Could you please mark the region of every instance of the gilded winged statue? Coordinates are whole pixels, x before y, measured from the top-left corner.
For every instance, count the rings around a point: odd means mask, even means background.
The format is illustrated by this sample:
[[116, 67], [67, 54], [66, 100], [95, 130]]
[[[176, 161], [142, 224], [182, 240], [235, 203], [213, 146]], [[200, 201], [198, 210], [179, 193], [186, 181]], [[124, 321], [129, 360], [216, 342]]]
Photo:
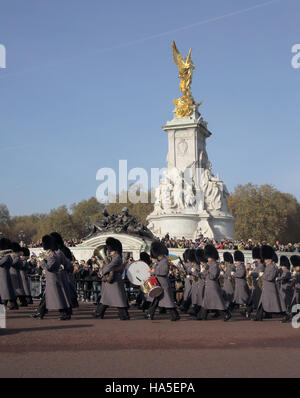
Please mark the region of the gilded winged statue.
[[187, 57], [184, 59], [178, 50], [174, 41], [173, 41], [172, 45], [173, 49], [173, 57], [174, 61], [177, 66], [179, 71], [180, 85], [180, 91], [184, 94], [179, 98], [174, 100], [176, 117], [181, 117], [190, 116], [192, 112], [195, 105], [198, 106], [202, 103], [196, 103], [191, 93], [192, 74], [195, 68], [191, 58], [191, 49], [190, 49]]

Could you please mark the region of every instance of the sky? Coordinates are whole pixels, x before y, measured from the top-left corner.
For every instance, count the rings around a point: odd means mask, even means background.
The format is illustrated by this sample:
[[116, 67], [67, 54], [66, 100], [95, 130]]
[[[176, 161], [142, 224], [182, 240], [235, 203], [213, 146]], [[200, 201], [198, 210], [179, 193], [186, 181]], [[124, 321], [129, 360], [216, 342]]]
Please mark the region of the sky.
[[238, 184], [271, 184], [281, 191], [291, 193], [300, 201], [300, 177], [299, 158], [300, 136], [300, 70], [292, 67], [292, 46], [300, 41], [299, 15], [300, 11], [300, 0], [163, 0], [146, 1], [142, 0], [0, 0], [0, 43], [6, 47], [6, 68], [0, 70], [0, 202], [7, 204], [11, 215], [19, 215], [46, 212], [63, 204], [69, 205], [95, 195], [100, 182], [96, 180], [97, 170], [104, 167], [118, 169], [119, 159], [128, 159], [128, 168], [141, 167], [149, 171], [152, 167], [166, 167], [167, 135], [161, 127], [173, 117], [173, 99], [180, 97], [178, 72], [172, 58], [172, 39], [184, 56], [192, 47], [192, 58], [196, 68], [193, 75], [192, 92], [196, 101], [204, 100], [199, 109], [213, 135], [207, 139], [207, 151], [215, 175], [219, 174], [231, 193]]

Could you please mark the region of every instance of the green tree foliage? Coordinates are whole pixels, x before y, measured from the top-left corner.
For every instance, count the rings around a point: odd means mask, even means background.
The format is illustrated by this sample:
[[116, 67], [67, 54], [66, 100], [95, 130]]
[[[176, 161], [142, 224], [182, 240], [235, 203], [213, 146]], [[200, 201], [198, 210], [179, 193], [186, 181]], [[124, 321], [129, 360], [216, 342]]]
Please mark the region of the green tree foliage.
[[104, 204], [98, 202], [96, 198], [93, 197], [88, 200], [84, 200], [76, 204], [71, 204], [72, 218], [75, 230], [75, 234], [74, 237], [79, 238], [86, 236], [88, 234], [91, 224], [97, 222], [102, 216], [102, 212], [104, 208]]
[[7, 236], [9, 234], [10, 224], [10, 220], [11, 220], [9, 211], [6, 205], [4, 204], [0, 204], [0, 232], [1, 232], [3, 236]]
[[249, 183], [246, 185], [238, 185], [229, 197], [228, 206], [230, 211], [236, 219], [235, 226], [235, 236], [239, 239], [251, 239], [257, 242], [265, 241], [273, 244], [277, 239], [284, 243], [300, 241], [300, 205], [296, 198], [289, 194], [282, 193], [270, 185], [264, 185], [260, 186]]

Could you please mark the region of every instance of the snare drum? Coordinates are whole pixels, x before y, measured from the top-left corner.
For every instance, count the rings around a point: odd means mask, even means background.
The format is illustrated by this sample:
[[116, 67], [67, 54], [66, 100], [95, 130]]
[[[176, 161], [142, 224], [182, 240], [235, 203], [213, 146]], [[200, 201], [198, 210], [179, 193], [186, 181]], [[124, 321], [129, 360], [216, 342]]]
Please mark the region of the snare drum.
[[141, 285], [141, 289], [145, 295], [146, 293], [150, 298], [154, 298], [159, 296], [163, 291], [162, 287], [160, 286], [159, 282], [156, 277], [152, 276], [151, 276]]

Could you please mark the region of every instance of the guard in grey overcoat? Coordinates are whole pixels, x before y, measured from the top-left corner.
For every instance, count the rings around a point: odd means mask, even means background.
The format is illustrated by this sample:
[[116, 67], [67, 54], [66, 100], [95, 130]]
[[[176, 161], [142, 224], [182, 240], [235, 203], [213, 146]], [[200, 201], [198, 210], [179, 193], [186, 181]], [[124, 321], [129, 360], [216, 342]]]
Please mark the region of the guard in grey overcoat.
[[282, 255], [280, 258], [280, 268], [278, 276], [276, 280], [279, 290], [280, 299], [282, 303], [282, 308], [285, 305], [286, 308], [289, 309], [292, 301], [293, 296], [292, 283], [292, 276], [290, 270], [290, 262], [287, 256]]
[[101, 290], [101, 298], [100, 302], [97, 306], [95, 311], [93, 314], [94, 317], [103, 319], [105, 312], [108, 307], [117, 307], [120, 320], [129, 320], [130, 318], [128, 311], [128, 301], [122, 276], [124, 268], [122, 261], [122, 245], [120, 241], [114, 238], [110, 237], [106, 239], [106, 247], [112, 258], [110, 262], [103, 267], [101, 271], [104, 278], [110, 273], [113, 272], [113, 277], [112, 282], [110, 282], [103, 280]]
[[62, 279], [71, 304], [70, 311], [71, 313], [73, 308], [79, 307], [77, 296], [77, 292], [75, 282], [73, 275], [74, 269], [72, 262], [75, 258], [69, 248], [65, 246], [64, 242], [61, 235], [56, 232], [52, 232], [50, 235], [53, 237], [59, 249], [63, 254], [65, 258], [64, 261], [62, 273]]
[[254, 269], [249, 273], [252, 286], [252, 290], [250, 291], [250, 295], [245, 315], [249, 319], [253, 310], [258, 308], [259, 303], [262, 291], [261, 284], [262, 279], [262, 275], [265, 270], [265, 265], [262, 260], [260, 256], [260, 248], [255, 246], [252, 250], [252, 254]]
[[[292, 312], [293, 310], [293, 306], [296, 305], [300, 305], [300, 256], [298, 255], [293, 255], [290, 257], [290, 261], [293, 266], [292, 281], [291, 280], [292, 284], [294, 290], [293, 293], [292, 299], [289, 307], [287, 310], [286, 316], [280, 321], [283, 323], [289, 322], [292, 320], [294, 313]], [[299, 309], [297, 309], [295, 313], [299, 313]]]
[[30, 282], [27, 273], [27, 262], [30, 256], [30, 252], [28, 248], [24, 247], [21, 248], [23, 254], [21, 257], [22, 265], [20, 269], [20, 273], [23, 286], [26, 298], [28, 304], [33, 304], [32, 296], [31, 295]]
[[274, 251], [272, 247], [268, 245], [263, 245], [261, 248], [261, 256], [265, 263], [266, 267], [265, 271], [263, 275], [263, 283], [262, 292], [258, 308], [254, 321], [263, 321], [263, 313], [286, 313], [286, 307], [284, 303], [280, 300], [279, 290], [276, 281], [277, 276], [278, 278], [279, 269], [273, 261], [274, 255]]
[[232, 304], [234, 296], [234, 289], [235, 291], [234, 282], [234, 278], [232, 274], [234, 271], [235, 273], [235, 268], [233, 262], [233, 258], [230, 252], [224, 252], [223, 255], [223, 259], [225, 263], [224, 280], [223, 288], [224, 296], [226, 302], [229, 307], [232, 307]]
[[205, 245], [205, 255], [208, 260], [208, 269], [206, 273], [204, 295], [203, 304], [201, 312], [201, 316], [197, 315], [197, 319], [199, 320], [207, 318], [207, 314], [209, 310], [216, 310], [224, 312], [224, 321], [228, 321], [231, 317], [231, 313], [227, 308], [224, 299], [222, 290], [219, 283], [220, 268], [217, 262], [219, 258], [218, 252], [216, 248], [212, 245]]
[[167, 256], [168, 254], [168, 250], [162, 243], [158, 241], [154, 241], [151, 245], [150, 254], [151, 259], [155, 263], [153, 273], [157, 278], [163, 290], [162, 294], [154, 299], [147, 313], [146, 318], [149, 319], [154, 319], [155, 310], [158, 306], [166, 308], [170, 311], [171, 321], [176, 321], [180, 319], [180, 317], [176, 309], [176, 306], [174, 301], [171, 283], [169, 277], [169, 264]]
[[192, 286], [191, 299], [193, 308], [191, 312], [188, 312], [192, 315], [197, 316], [201, 308], [203, 301], [205, 282], [205, 278], [203, 274], [204, 269], [207, 265], [207, 260], [204, 255], [204, 250], [199, 248], [199, 249], [195, 250], [194, 255], [195, 259], [191, 258], [193, 266], [191, 269], [192, 277]]
[[19, 306], [24, 307], [28, 305], [26, 300], [25, 293], [21, 276], [20, 271], [23, 266], [23, 265], [22, 261], [20, 257], [23, 253], [22, 253], [20, 245], [16, 242], [12, 242], [12, 249], [13, 253], [11, 255], [12, 259], [12, 263], [9, 270], [12, 282], [12, 283], [15, 293], [21, 304]]
[[183, 312], [187, 312], [191, 304], [192, 284], [192, 274], [191, 270], [193, 267], [192, 263], [188, 260], [189, 256], [190, 253], [192, 249], [186, 249], [184, 253], [183, 254], [183, 260], [182, 265], [186, 275], [184, 283], [184, 288], [183, 301], [179, 309]]
[[19, 309], [16, 300], [16, 296], [13, 287], [9, 270], [12, 263], [12, 259], [10, 255], [12, 253], [11, 246], [11, 242], [5, 238], [1, 238], [0, 241], [0, 296], [3, 303], [9, 309]]
[[[45, 301], [46, 305], [45, 307], [49, 310], [59, 310], [62, 314], [60, 318], [62, 320], [66, 320], [72, 317], [66, 312], [70, 305], [68, 301], [67, 295], [61, 277], [60, 268], [61, 270], [62, 260], [61, 256], [57, 252], [57, 247], [55, 242], [53, 238], [49, 235], [45, 235], [42, 239], [42, 246], [45, 251], [47, 251], [47, 255], [46, 259], [41, 261], [41, 266], [46, 272], [45, 277], [46, 282], [45, 289]], [[43, 319], [44, 313], [39, 317]]]
[[241, 305], [245, 305], [248, 303], [249, 297], [249, 289], [246, 280], [246, 268], [244, 262], [244, 256], [242, 252], [238, 250], [234, 252], [234, 259], [236, 267], [236, 271], [232, 273], [235, 280], [235, 286], [233, 302], [236, 304]]

